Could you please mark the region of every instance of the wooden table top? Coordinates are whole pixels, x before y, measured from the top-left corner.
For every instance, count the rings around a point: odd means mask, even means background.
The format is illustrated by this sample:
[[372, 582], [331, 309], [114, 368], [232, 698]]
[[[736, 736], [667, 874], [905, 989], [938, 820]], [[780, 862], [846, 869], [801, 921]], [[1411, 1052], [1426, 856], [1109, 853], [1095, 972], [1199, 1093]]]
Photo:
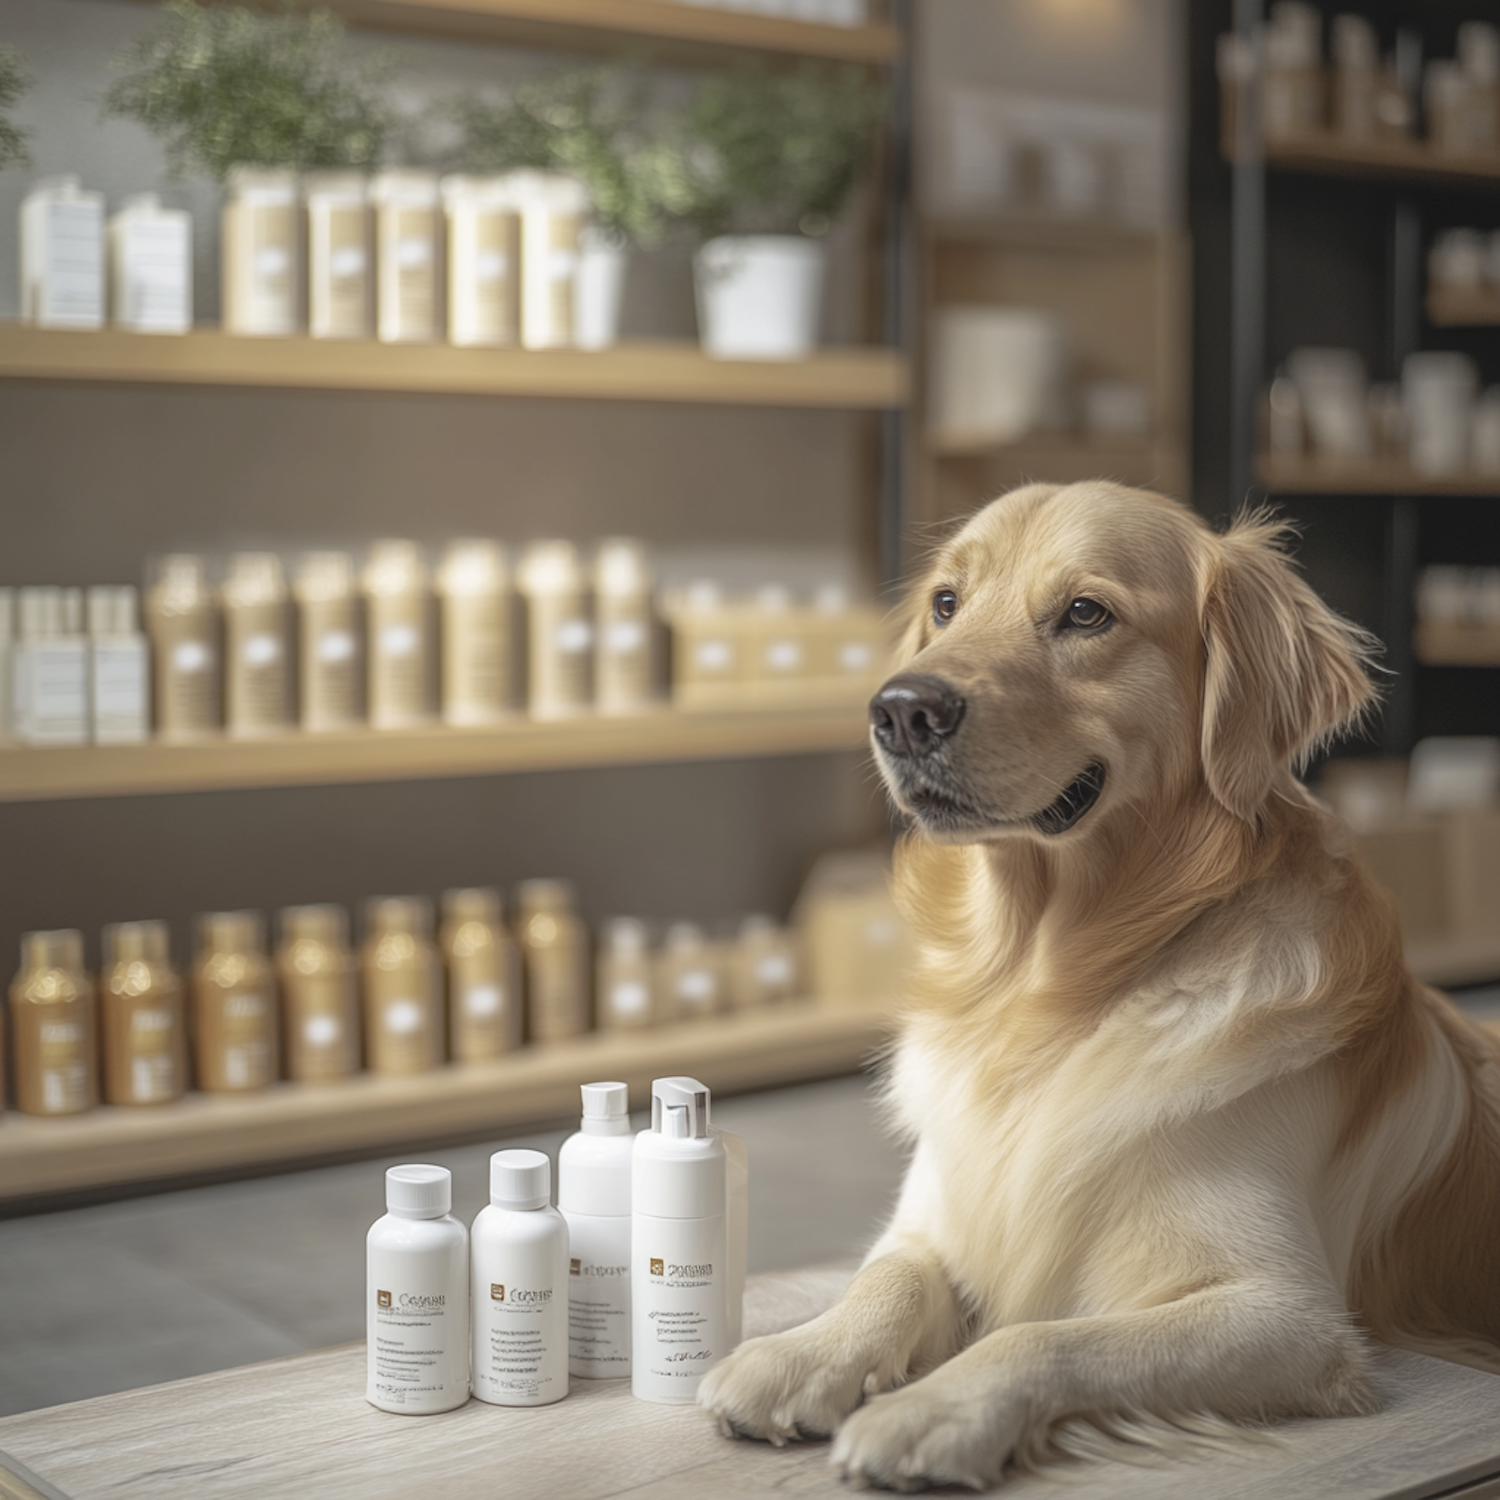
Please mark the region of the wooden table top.
[[[700, 1410], [635, 1402], [625, 1381], [574, 1381], [569, 1399], [542, 1409], [504, 1409], [476, 1401], [440, 1417], [412, 1418], [378, 1412], [363, 1401], [364, 1347], [355, 1344], [0, 1419], [0, 1500], [221, 1500], [305, 1496], [326, 1500], [497, 1500], [611, 1500], [750, 1500], [773, 1493], [804, 1497], [848, 1497], [828, 1469], [826, 1443], [784, 1448], [722, 1439]], [[1005, 1485], [1007, 1500], [1417, 1500], [1440, 1495], [1500, 1496], [1500, 1377], [1391, 1350], [1380, 1357], [1388, 1407], [1375, 1417], [1291, 1423], [1240, 1455], [1146, 1469], [1115, 1464], [1072, 1470], [1067, 1487], [1029, 1476]], [[751, 1278], [745, 1326], [751, 1335], [793, 1326], [825, 1308], [847, 1282], [849, 1266]]]

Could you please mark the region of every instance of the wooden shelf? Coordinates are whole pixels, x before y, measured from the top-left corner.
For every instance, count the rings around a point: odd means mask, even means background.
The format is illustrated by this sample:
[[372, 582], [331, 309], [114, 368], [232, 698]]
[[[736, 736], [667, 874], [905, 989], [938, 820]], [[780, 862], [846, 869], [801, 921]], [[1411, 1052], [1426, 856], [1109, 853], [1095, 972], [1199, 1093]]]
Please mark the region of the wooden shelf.
[[905, 362], [892, 350], [870, 347], [829, 349], [798, 361], [717, 360], [704, 355], [695, 343], [639, 343], [598, 351], [457, 348], [446, 344], [385, 344], [361, 341], [237, 337], [204, 328], [185, 335], [147, 335], [116, 330], [62, 331], [0, 323], [0, 379], [55, 380], [142, 384], [197, 385], [633, 400], [859, 409], [897, 407], [907, 399]]
[[666, 763], [861, 750], [866, 732], [865, 694], [861, 690], [817, 707], [709, 712], [660, 711], [628, 717], [591, 716], [561, 721], [522, 720], [488, 729], [461, 729], [436, 726], [405, 730], [289, 735], [264, 741], [218, 739], [187, 744], [0, 748], [0, 802], [8, 802], [339, 783], [417, 780], [627, 764]]
[[1414, 645], [1417, 659], [1424, 664], [1438, 666], [1500, 666], [1500, 627], [1428, 621], [1418, 621], [1414, 633]]
[[1408, 965], [1422, 982], [1438, 986], [1462, 986], [1500, 979], [1500, 934], [1484, 937], [1450, 938], [1407, 945], [1406, 956]]
[[1391, 458], [1367, 459], [1335, 459], [1313, 455], [1297, 457], [1263, 454], [1258, 462], [1258, 475], [1269, 493], [1311, 494], [1471, 496], [1500, 498], [1500, 476], [1468, 473], [1437, 477], [1420, 474], [1402, 460]]
[[1161, 239], [1157, 231], [1112, 220], [1069, 218], [1053, 215], [973, 215], [939, 214], [923, 221], [923, 230], [929, 240], [938, 243], [974, 243], [1013, 247], [1097, 253], [1140, 252], [1153, 250]]
[[701, 1078], [716, 1094], [854, 1072], [885, 1036], [883, 1014], [877, 1007], [793, 1002], [773, 1009], [615, 1034], [591, 1034], [573, 1041], [526, 1049], [494, 1063], [447, 1066], [431, 1073], [401, 1077], [361, 1074], [331, 1085], [280, 1084], [265, 1092], [237, 1096], [192, 1094], [169, 1106], [105, 1107], [77, 1116], [49, 1119], [7, 1113], [0, 1121], [0, 1202], [391, 1147], [495, 1131], [576, 1114], [579, 1084], [601, 1078], [624, 1080], [640, 1105], [654, 1077], [685, 1072]]
[[987, 485], [1008, 486], [1031, 481], [1066, 483], [1103, 478], [1131, 485], [1175, 491], [1181, 480], [1177, 451], [1164, 441], [1129, 442], [1036, 436], [1007, 444], [932, 433], [927, 440], [928, 453], [939, 460], [971, 463], [980, 469]]
[[[1263, 148], [1265, 164], [1270, 168], [1303, 173], [1500, 190], [1500, 153], [1455, 156], [1439, 153], [1423, 140], [1355, 142], [1328, 133], [1292, 140], [1266, 141]], [[1233, 161], [1236, 151], [1232, 140], [1224, 144], [1224, 155]]]
[[1427, 294], [1426, 305], [1428, 319], [1435, 325], [1445, 327], [1500, 325], [1500, 292], [1486, 288], [1464, 291], [1451, 288], [1432, 287]]
[[415, 34], [548, 47], [607, 51], [634, 47], [664, 58], [691, 61], [715, 60], [729, 50], [879, 64], [893, 63], [902, 53], [901, 33], [885, 23], [842, 26], [655, 0], [291, 0], [304, 8], [328, 8], [353, 24]]

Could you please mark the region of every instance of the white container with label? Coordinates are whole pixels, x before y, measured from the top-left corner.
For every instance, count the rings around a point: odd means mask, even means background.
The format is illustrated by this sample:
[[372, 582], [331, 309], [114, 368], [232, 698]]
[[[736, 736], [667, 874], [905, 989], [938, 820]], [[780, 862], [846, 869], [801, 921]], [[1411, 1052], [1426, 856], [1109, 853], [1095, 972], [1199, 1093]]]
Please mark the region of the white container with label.
[[77, 176], [68, 175], [39, 180], [21, 202], [21, 321], [38, 327], [92, 329], [103, 327], [105, 304], [105, 230], [103, 193], [82, 190]]
[[90, 653], [90, 713], [93, 741], [100, 744], [140, 743], [149, 737], [150, 674], [149, 645], [138, 625], [137, 592], [133, 586], [97, 586], [88, 591], [87, 606]]
[[383, 342], [426, 342], [439, 336], [439, 245], [440, 217], [438, 179], [429, 172], [395, 168], [378, 174], [370, 182], [370, 198], [375, 210], [376, 267], [376, 335]]
[[307, 224], [308, 282], [308, 331], [314, 338], [355, 339], [370, 336], [373, 290], [371, 227], [367, 184], [363, 175], [353, 172], [322, 172], [309, 175], [303, 185]]
[[192, 326], [192, 223], [188, 211], [163, 208], [157, 194], [145, 193], [126, 198], [120, 211], [109, 220], [111, 318], [115, 326], [139, 332], [175, 334], [187, 333]]
[[382, 1410], [413, 1415], [441, 1413], [465, 1404], [469, 1396], [468, 1238], [466, 1227], [451, 1215], [451, 1173], [444, 1167], [414, 1164], [391, 1167], [386, 1173], [387, 1215], [375, 1222], [367, 1236], [367, 1401]]
[[588, 206], [588, 192], [576, 179], [554, 174], [526, 172], [514, 174], [513, 180], [521, 202], [521, 343], [528, 349], [567, 348], [576, 342], [576, 318], [582, 235]]
[[222, 297], [224, 330], [237, 335], [284, 336], [297, 332], [299, 323], [301, 250], [298, 217], [298, 180], [294, 171], [245, 167], [231, 171], [227, 184], [229, 196], [222, 215]]
[[502, 1406], [539, 1406], [558, 1401], [568, 1395], [568, 1226], [559, 1211], [550, 1206], [550, 1161], [541, 1152], [509, 1149], [491, 1156], [491, 1202], [474, 1220], [471, 1242], [472, 1384], [475, 1397]]
[[691, 1078], [664, 1078], [652, 1083], [652, 1127], [636, 1135], [632, 1163], [632, 1392], [637, 1398], [667, 1404], [693, 1403], [703, 1376], [726, 1356], [730, 1348], [727, 1198], [727, 1161], [724, 1143], [709, 1127], [709, 1090]]
[[21, 588], [19, 596], [19, 636], [13, 658], [13, 719], [15, 736], [24, 743], [39, 745], [84, 744], [89, 739], [89, 646], [82, 628], [82, 603], [79, 591], [47, 587]]
[[569, 1228], [569, 1371], [582, 1378], [624, 1377], [631, 1372], [631, 1182], [633, 1143], [629, 1126], [627, 1085], [618, 1081], [583, 1084], [581, 1129], [564, 1142], [559, 1155], [559, 1208]]
[[448, 339], [459, 346], [509, 346], [517, 341], [519, 329], [520, 251], [520, 195], [511, 176], [484, 177], [453, 175], [441, 180], [447, 230], [447, 267]]

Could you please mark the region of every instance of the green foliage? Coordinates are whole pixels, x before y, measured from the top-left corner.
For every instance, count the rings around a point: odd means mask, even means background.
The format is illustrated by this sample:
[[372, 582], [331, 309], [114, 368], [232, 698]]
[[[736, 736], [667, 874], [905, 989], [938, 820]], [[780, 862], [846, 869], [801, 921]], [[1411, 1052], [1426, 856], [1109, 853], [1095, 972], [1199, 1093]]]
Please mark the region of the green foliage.
[[886, 98], [884, 87], [862, 68], [809, 62], [784, 72], [749, 63], [703, 81], [682, 119], [686, 158], [694, 182], [689, 216], [706, 237], [726, 232], [821, 233], [839, 213], [868, 161], [871, 129], [884, 113]]
[[691, 187], [677, 144], [667, 137], [668, 122], [652, 104], [642, 73], [635, 68], [607, 67], [541, 76], [521, 84], [504, 104], [495, 105], [468, 94], [447, 106], [461, 137], [454, 161], [459, 170], [480, 174], [532, 169], [568, 174], [582, 181], [590, 193], [595, 221], [640, 245], [659, 241], [670, 220], [683, 214], [691, 200]]
[[12, 163], [26, 164], [30, 157], [25, 143], [29, 133], [13, 124], [8, 117], [8, 111], [29, 85], [30, 81], [19, 54], [12, 48], [0, 46], [0, 171]]
[[237, 166], [314, 168], [374, 166], [394, 123], [383, 89], [392, 65], [383, 56], [356, 62], [343, 54], [344, 28], [330, 13], [266, 16], [233, 4], [207, 8], [189, 0], [169, 0], [161, 24], [127, 51], [120, 61], [122, 76], [106, 95], [103, 113], [135, 120], [164, 141], [173, 172], [203, 171], [222, 181]]

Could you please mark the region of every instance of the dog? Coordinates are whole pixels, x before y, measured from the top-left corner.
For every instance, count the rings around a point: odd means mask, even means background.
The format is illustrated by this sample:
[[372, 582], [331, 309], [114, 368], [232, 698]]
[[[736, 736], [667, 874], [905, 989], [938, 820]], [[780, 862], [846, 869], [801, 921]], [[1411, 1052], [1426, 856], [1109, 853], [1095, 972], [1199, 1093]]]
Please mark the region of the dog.
[[982, 509], [941, 550], [918, 588], [893, 675], [871, 701], [873, 750], [892, 799], [913, 825], [897, 853], [895, 891], [921, 952], [888, 1070], [888, 1105], [914, 1147], [893, 1217], [840, 1302], [802, 1328], [745, 1343], [705, 1378], [699, 1397], [727, 1434], [773, 1441], [834, 1436], [831, 1461], [850, 1484], [901, 1489], [998, 1483], [1005, 1470], [1133, 1444], [1170, 1452], [1284, 1418], [1373, 1411], [1371, 1338], [1500, 1372], [1500, 1044], [1406, 970], [1394, 904], [1353, 858], [1346, 830], [1293, 776], [1292, 764], [1369, 713], [1376, 642], [1329, 610], [1293, 569], [1275, 521], [1252, 514], [1219, 535], [1176, 501], [1102, 482], [1018, 488]]

